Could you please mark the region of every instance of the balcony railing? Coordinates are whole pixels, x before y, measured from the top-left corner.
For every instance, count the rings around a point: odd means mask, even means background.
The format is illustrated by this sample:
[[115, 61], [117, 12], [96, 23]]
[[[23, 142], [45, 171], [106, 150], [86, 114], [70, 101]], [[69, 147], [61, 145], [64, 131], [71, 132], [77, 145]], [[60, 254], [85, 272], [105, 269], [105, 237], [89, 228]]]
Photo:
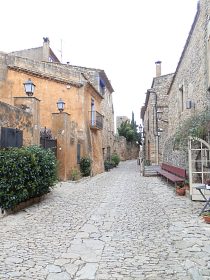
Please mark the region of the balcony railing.
[[103, 114], [102, 116], [99, 112], [95, 111], [90, 111], [89, 113], [90, 119], [89, 117], [90, 123], [90, 128], [93, 129], [103, 129]]

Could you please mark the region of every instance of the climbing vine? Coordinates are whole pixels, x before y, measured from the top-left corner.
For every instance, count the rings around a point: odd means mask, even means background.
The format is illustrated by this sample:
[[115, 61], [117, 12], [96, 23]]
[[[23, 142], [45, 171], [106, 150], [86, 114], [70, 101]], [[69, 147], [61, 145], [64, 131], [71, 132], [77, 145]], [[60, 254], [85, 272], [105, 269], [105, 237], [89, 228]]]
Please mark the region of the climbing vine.
[[177, 129], [175, 134], [173, 138], [174, 150], [185, 150], [187, 147], [188, 140], [189, 136], [193, 137], [194, 138], [200, 138], [206, 140], [206, 138], [210, 130], [210, 112], [206, 110], [206, 111], [201, 112], [188, 118], [184, 121], [182, 123]]

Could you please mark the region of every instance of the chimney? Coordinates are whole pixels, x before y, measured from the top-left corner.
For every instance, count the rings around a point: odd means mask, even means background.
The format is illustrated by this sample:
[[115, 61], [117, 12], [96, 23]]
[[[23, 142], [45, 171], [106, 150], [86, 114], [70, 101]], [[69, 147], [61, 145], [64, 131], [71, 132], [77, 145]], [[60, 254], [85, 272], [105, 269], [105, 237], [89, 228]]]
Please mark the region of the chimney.
[[43, 61], [47, 61], [47, 62], [49, 61], [50, 49], [50, 42], [48, 37], [43, 37], [43, 55], [42, 59]]
[[157, 61], [155, 62], [156, 66], [156, 77], [160, 77], [161, 75], [161, 61]]

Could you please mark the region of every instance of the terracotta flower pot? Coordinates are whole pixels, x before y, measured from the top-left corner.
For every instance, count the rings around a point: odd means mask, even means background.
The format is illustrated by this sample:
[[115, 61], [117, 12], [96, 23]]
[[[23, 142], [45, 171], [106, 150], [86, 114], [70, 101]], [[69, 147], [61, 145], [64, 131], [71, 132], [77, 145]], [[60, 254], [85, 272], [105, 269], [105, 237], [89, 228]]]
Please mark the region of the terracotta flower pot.
[[184, 188], [176, 188], [176, 191], [177, 195], [184, 196], [186, 191], [187, 190], [183, 187]]
[[208, 214], [207, 216], [203, 215], [203, 218], [206, 223], [210, 224], [210, 216]]

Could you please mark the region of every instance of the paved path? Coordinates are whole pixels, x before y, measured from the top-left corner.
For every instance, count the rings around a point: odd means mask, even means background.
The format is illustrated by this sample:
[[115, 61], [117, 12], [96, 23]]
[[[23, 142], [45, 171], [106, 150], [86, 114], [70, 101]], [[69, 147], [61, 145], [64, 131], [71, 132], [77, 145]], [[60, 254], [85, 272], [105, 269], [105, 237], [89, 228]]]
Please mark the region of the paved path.
[[77, 183], [61, 183], [39, 204], [28, 208], [14, 215], [7, 216], [0, 220], [0, 280], [8, 279], [27, 280], [67, 280], [71, 279], [86, 280], [94, 279], [99, 280], [132, 280], [136, 279], [167, 280], [210, 279], [210, 225], [205, 224], [198, 215], [203, 203], [190, 201], [187, 197], [177, 197], [173, 187], [167, 185], [158, 178], [140, 177], [136, 161], [121, 162], [119, 167], [90, 179]]

